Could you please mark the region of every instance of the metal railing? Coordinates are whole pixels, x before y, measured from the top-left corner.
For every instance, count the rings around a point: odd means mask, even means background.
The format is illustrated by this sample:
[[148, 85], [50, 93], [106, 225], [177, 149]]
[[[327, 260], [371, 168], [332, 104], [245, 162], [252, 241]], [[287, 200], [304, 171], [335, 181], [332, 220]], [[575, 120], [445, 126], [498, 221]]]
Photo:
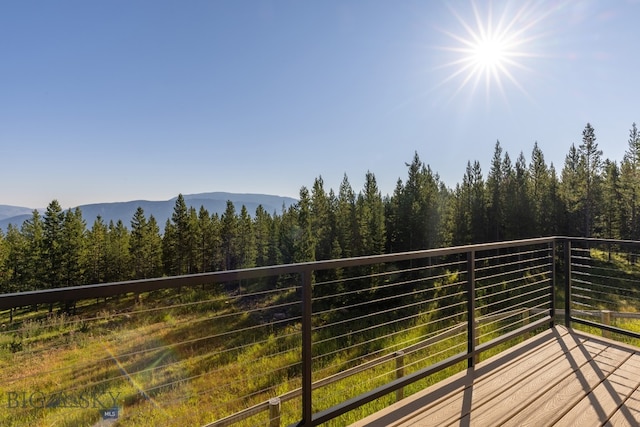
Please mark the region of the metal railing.
[[[636, 345], [640, 345], [640, 328], [636, 327], [636, 322], [626, 325], [622, 319], [640, 319], [640, 269], [638, 265], [640, 250], [640, 242], [636, 241], [605, 239], [567, 238], [562, 240], [564, 245], [564, 259], [571, 260], [564, 265], [564, 313], [566, 325], [570, 327], [574, 324], [602, 330], [603, 336], [610, 337], [614, 334], [620, 339], [628, 341]], [[595, 317], [601, 321], [591, 320]]]
[[[102, 366], [101, 377], [87, 381], [91, 390], [124, 389], [119, 405], [143, 411], [145, 403], [168, 412], [194, 398], [211, 413], [192, 419], [191, 423], [218, 427], [234, 424], [275, 426], [285, 422], [310, 426], [330, 422], [343, 424], [353, 410], [358, 418], [421, 388], [441, 374], [470, 367], [508, 343], [524, 339], [537, 330], [553, 326], [556, 319], [556, 295], [563, 300], [566, 325], [578, 324], [638, 339], [640, 334], [615, 323], [619, 316], [595, 322], [592, 314], [601, 310], [620, 311], [620, 299], [589, 304], [601, 292], [623, 290], [631, 308], [639, 297], [631, 285], [624, 288], [622, 284], [635, 280], [633, 271], [623, 277], [617, 271], [614, 285], [606, 272], [618, 269], [615, 264], [626, 252], [629, 262], [636, 262], [631, 248], [640, 248], [639, 242], [551, 237], [250, 269], [0, 295], [0, 308], [6, 326], [0, 336], [19, 358], [41, 350], [34, 324], [45, 325], [64, 314], [67, 323], [59, 328], [61, 336], [81, 336], [89, 349], [95, 336], [111, 345], [109, 355], [79, 362], [72, 371], [90, 371], [89, 366]], [[4, 378], [3, 383], [17, 386], [71, 367], [62, 365], [30, 377]], [[118, 336], [128, 325], [139, 325], [139, 335]], [[563, 278], [564, 287], [556, 288], [556, 277]], [[28, 417], [29, 408], [18, 408]]]

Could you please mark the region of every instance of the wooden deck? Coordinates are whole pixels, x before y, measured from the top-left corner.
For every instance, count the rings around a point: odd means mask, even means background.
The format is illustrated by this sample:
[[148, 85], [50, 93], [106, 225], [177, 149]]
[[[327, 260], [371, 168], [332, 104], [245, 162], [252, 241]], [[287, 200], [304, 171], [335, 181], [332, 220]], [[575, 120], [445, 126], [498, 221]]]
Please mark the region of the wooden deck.
[[556, 327], [536, 336], [509, 350], [480, 363], [475, 367], [428, 388], [356, 423], [353, 427], [428, 426], [581, 426], [640, 426], [640, 349], [609, 340], [560, 327]]

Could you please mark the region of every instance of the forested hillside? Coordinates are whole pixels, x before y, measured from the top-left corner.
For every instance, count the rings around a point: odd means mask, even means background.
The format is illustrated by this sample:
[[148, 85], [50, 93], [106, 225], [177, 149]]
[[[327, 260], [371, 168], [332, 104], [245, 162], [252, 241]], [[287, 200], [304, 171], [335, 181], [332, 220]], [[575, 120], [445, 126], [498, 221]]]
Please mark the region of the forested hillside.
[[51, 202], [42, 216], [36, 211], [20, 227], [10, 226], [4, 235], [0, 230], [0, 292], [8, 292], [202, 272], [413, 250], [464, 244], [552, 235], [616, 238], [640, 240], [640, 136], [634, 122], [629, 134], [628, 147], [621, 161], [605, 159], [596, 142], [595, 130], [589, 123], [584, 128], [580, 145], [571, 145], [559, 175], [552, 164], [547, 164], [539, 147], [534, 144], [529, 161], [522, 152], [513, 161], [497, 141], [486, 179], [478, 161], [468, 162], [461, 183], [449, 189], [416, 153], [407, 167], [407, 178], [398, 180], [393, 194], [382, 197], [373, 171], [366, 174], [364, 187], [356, 193], [345, 175], [338, 190], [324, 188], [321, 176], [309, 187], [301, 187], [298, 203], [274, 215], [260, 206], [251, 214], [244, 205], [239, 210], [229, 201], [222, 216], [204, 209], [188, 208], [182, 195], [177, 198], [171, 218], [164, 224], [164, 234], [155, 218], [139, 207], [127, 225], [123, 221], [105, 223], [99, 216], [87, 222], [80, 209], [63, 211], [56, 200]]

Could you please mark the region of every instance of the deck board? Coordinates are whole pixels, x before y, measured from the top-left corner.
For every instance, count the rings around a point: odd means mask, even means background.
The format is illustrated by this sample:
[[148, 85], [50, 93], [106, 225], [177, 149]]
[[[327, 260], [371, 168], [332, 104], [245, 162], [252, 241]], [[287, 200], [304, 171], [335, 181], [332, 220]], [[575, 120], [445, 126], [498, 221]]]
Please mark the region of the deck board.
[[555, 327], [446, 380], [432, 386], [354, 424], [353, 427], [500, 426], [599, 426], [640, 426], [640, 349], [561, 327]]

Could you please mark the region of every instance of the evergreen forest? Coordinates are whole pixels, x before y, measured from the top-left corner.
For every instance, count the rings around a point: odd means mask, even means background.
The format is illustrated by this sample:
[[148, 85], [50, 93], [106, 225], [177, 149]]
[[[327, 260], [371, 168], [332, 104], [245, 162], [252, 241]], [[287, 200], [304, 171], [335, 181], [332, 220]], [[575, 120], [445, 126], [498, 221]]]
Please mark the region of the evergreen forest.
[[640, 240], [640, 135], [634, 122], [629, 132], [628, 146], [621, 161], [606, 160], [598, 147], [594, 128], [587, 122], [579, 145], [571, 144], [560, 173], [545, 161], [542, 151], [535, 142], [528, 161], [522, 151], [514, 161], [497, 141], [486, 178], [478, 161], [468, 162], [461, 182], [450, 188], [416, 154], [407, 165], [407, 178], [398, 180], [392, 194], [382, 197], [373, 172], [366, 173], [364, 187], [356, 193], [345, 174], [338, 190], [325, 189], [322, 177], [317, 177], [310, 188], [302, 186], [298, 203], [280, 212], [268, 212], [259, 206], [253, 214], [228, 202], [224, 214], [211, 214], [205, 209], [188, 208], [182, 195], [177, 198], [172, 216], [165, 224], [163, 234], [157, 221], [139, 207], [128, 225], [122, 221], [105, 223], [99, 216], [88, 224], [79, 208], [64, 211], [54, 199], [42, 215], [37, 211], [19, 227], [9, 226], [5, 233], [0, 230], [0, 293], [158, 277], [406, 251], [487, 242], [556, 235]]

